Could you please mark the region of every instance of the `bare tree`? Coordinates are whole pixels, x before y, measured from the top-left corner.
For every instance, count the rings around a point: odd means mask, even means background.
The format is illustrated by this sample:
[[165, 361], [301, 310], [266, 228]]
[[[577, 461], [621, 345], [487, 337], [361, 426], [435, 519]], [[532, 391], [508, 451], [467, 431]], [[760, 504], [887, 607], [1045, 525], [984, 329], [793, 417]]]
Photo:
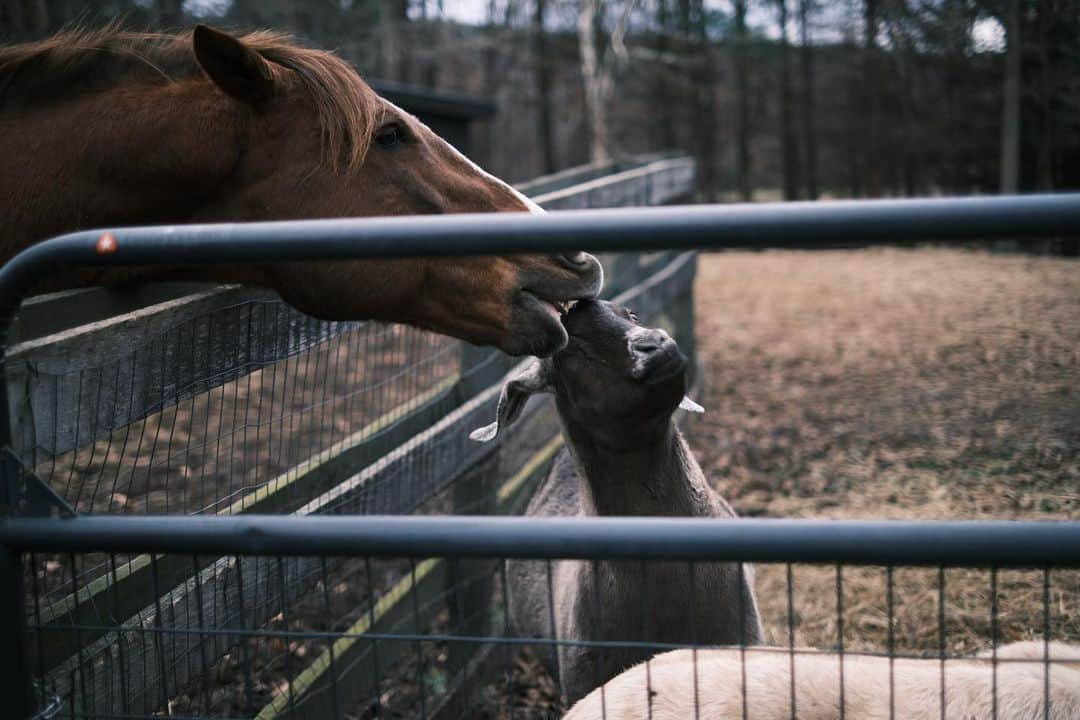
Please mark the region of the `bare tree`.
[[604, 162], [610, 159], [610, 144], [607, 111], [607, 101], [610, 95], [611, 76], [609, 69], [601, 63], [596, 34], [597, 17], [600, 6], [600, 0], [581, 0], [577, 23], [581, 60], [581, 67], [585, 91], [586, 106], [590, 136], [590, 160], [595, 163]]
[[555, 139], [553, 134], [551, 64], [545, 20], [547, 0], [536, 0], [532, 22], [533, 32], [533, 58], [538, 104], [538, 131], [540, 138], [543, 173], [553, 173], [557, 168]]
[[610, 49], [600, 48], [600, 19], [603, 0], [581, 0], [577, 21], [577, 27], [588, 122], [590, 130], [590, 160], [595, 163], [605, 162], [611, 159], [613, 152], [609, 119], [607, 110], [612, 94], [616, 65], [627, 56], [624, 40], [629, 19], [637, 0], [626, 0], [610, 38]]
[[0, 27], [5, 28], [8, 39], [17, 41], [33, 37], [33, 30], [29, 13], [25, 12], [21, 2], [15, 2], [0, 4]]
[[712, 48], [708, 30], [708, 17], [704, 0], [694, 0], [693, 7], [696, 46], [700, 57], [700, 67], [696, 90], [696, 105], [694, 134], [698, 143], [697, 154], [701, 168], [701, 190], [706, 200], [713, 201], [717, 191], [716, 140], [718, 129], [715, 88], [716, 83]]
[[907, 0], [900, 0], [896, 6], [897, 12], [892, 20], [886, 26], [892, 49], [892, 59], [898, 81], [895, 86], [900, 90], [896, 95], [900, 109], [898, 150], [901, 156], [901, 183], [903, 193], [908, 196], [915, 196], [919, 190], [920, 158], [924, 144], [918, 136], [915, 98], [917, 94], [916, 79], [916, 68], [918, 64], [918, 55], [909, 33], [911, 13]]
[[[0, 0], [0, 43], [43, 38], [72, 22], [95, 28], [117, 18], [131, 28], [169, 29], [192, 21], [183, 11], [197, 5], [207, 22], [238, 28], [272, 27], [295, 32], [314, 46], [338, 49], [367, 77], [406, 82], [424, 81], [492, 99], [501, 112], [491, 124], [473, 129], [474, 151], [497, 173], [519, 178], [628, 151], [678, 149], [696, 155], [703, 199], [729, 183], [743, 199], [752, 200], [755, 186], [780, 187], [785, 198], [818, 196], [826, 188], [864, 197], [881, 193], [988, 192], [1080, 187], [1080, 124], [1074, 119], [1080, 103], [1080, 0], [649, 0], [482, 0], [489, 14], [484, 25], [461, 25], [447, 0], [231, 0], [227, 3], [194, 3], [178, 0], [111, 0], [107, 3], [75, 3], [70, 0]], [[1005, 42], [997, 53], [979, 45], [987, 17], [1001, 22]], [[759, 127], [775, 124], [776, 162], [758, 161]], [[769, 34], [756, 34], [754, 26], [768, 22]]]
[[733, 0], [734, 12], [734, 33], [732, 43], [735, 89], [736, 123], [736, 181], [741, 198], [745, 201], [751, 201], [753, 197], [753, 189], [751, 176], [750, 133], [748, 83], [747, 42], [747, 0]]
[[1036, 182], [1039, 190], [1046, 191], [1054, 188], [1054, 151], [1056, 129], [1054, 108], [1055, 100], [1056, 65], [1051, 58], [1052, 28], [1055, 17], [1063, 10], [1055, 0], [1045, 0], [1038, 4], [1037, 34], [1037, 44], [1040, 70], [1037, 90], [1039, 113], [1041, 124], [1037, 135], [1036, 152]]
[[[672, 94], [670, 70], [663, 62], [656, 62], [653, 75], [653, 93], [657, 107], [666, 108], [669, 114], [663, 113], [655, 113], [654, 124], [658, 147], [669, 149], [677, 147], [677, 129], [681, 118], [677, 116], [676, 111], [680, 104]], [[673, 32], [672, 13], [668, 0], [657, 0], [656, 9], [656, 20], [658, 28], [657, 45], [655, 59], [671, 58], [673, 51]]]
[[802, 76], [803, 84], [801, 115], [802, 141], [804, 152], [804, 184], [808, 199], [817, 199], [819, 194], [817, 174], [817, 138], [815, 116], [815, 88], [814, 55], [810, 37], [810, 19], [815, 0], [800, 0], [799, 13]]
[[407, 20], [408, 0], [378, 0], [380, 49], [377, 73], [388, 80], [404, 81], [408, 78], [407, 55], [403, 43], [404, 25]]
[[798, 154], [792, 117], [792, 84], [790, 54], [790, 45], [788, 37], [788, 0], [776, 0], [780, 33], [780, 52], [781, 56], [780, 77], [781, 152], [782, 160], [782, 178], [783, 196], [785, 200], [794, 200], [798, 198]]
[[1003, 101], [1001, 147], [1000, 189], [1002, 193], [1016, 193], [1019, 188], [1020, 117], [1022, 58], [1020, 0], [1006, 0], [1005, 25], [1006, 56]]
[[863, 98], [864, 120], [866, 124], [866, 140], [863, 156], [863, 173], [870, 197], [881, 196], [880, 135], [880, 105], [879, 101], [880, 93], [877, 50], [877, 36], [879, 31], [878, 12], [878, 0], [864, 0], [863, 7], [864, 12], [863, 81]]
[[182, 0], [155, 0], [153, 7], [155, 19], [160, 27], [178, 29], [182, 27], [185, 19]]

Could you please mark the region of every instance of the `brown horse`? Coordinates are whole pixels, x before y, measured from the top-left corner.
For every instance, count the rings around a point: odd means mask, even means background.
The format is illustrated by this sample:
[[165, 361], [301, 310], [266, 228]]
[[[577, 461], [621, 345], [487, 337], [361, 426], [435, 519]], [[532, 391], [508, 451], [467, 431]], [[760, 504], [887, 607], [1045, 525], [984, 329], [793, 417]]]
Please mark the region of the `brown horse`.
[[[330, 53], [299, 47], [280, 34], [260, 31], [236, 37], [201, 25], [182, 35], [135, 34], [115, 28], [69, 31], [40, 42], [0, 48], [0, 191], [2, 202], [0, 261], [49, 236], [85, 228], [126, 225], [499, 211], [540, 211], [533, 203], [507, 185], [482, 171], [413, 117], [376, 95], [347, 63]], [[602, 283], [602, 270], [593, 256], [578, 253], [454, 259], [271, 264], [191, 270], [106, 271], [63, 279], [56, 286], [129, 284], [155, 279], [199, 279], [270, 287], [303, 312], [325, 319], [370, 319], [404, 322], [519, 354], [551, 354], [567, 342], [558, 314], [564, 302], [598, 294]]]

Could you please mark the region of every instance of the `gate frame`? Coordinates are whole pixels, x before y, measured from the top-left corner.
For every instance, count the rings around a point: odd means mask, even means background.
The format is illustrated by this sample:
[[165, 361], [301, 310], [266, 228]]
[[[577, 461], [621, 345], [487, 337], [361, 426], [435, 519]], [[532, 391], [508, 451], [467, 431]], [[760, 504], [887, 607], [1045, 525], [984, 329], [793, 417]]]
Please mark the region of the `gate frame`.
[[[6, 352], [9, 327], [23, 297], [44, 276], [77, 268], [109, 268], [159, 264], [194, 265], [248, 262], [255, 256], [266, 262], [452, 256], [577, 251], [584, 246], [593, 251], [753, 248], [835, 248], [930, 240], [977, 240], [1080, 234], [1080, 194], [971, 198], [791, 203], [568, 211], [545, 215], [491, 214], [146, 227], [83, 231], [53, 238], [24, 249], [0, 269], [0, 356]], [[634, 557], [663, 557], [682, 542], [689, 559], [704, 551], [709, 560], [738, 547], [742, 560], [756, 561], [782, 550], [789, 562], [811, 556], [858, 563], [859, 552], [877, 549], [876, 560], [918, 560], [918, 554], [902, 554], [873, 540], [883, 538], [919, 544], [919, 538], [936, 538], [926, 549], [939, 565], [952, 556], [989, 563], [989, 549], [998, 548], [993, 564], [1018, 556], [1043, 567], [1058, 562], [1080, 566], [1080, 523], [982, 523], [973, 531], [955, 523], [905, 524], [898, 536], [874, 523], [858, 526], [796, 524], [778, 536], [776, 521], [742, 521], [728, 527], [750, 528], [765, 522], [768, 530], [725, 539], [677, 521], [669, 526], [627, 525], [653, 541], [651, 546], [623, 537], [622, 551], [589, 532], [614, 532], [607, 522], [574, 520], [528, 536], [536, 521], [509, 520], [495, 535], [463, 540], [482, 525], [477, 518], [464, 518], [427, 550], [458, 549], [457, 555], [549, 551], [546, 556], [559, 556], [575, 547], [568, 540], [572, 532], [599, 557], [635, 549]], [[7, 590], [0, 593], [0, 625], [14, 638], [0, 654], [0, 668], [23, 689], [8, 700], [17, 717], [29, 717], [33, 709], [31, 674], [24, 660], [26, 620], [22, 607], [22, 554], [31, 549], [103, 549], [175, 547], [198, 553], [235, 546], [253, 554], [290, 554], [275, 539], [301, 540], [313, 554], [342, 554], [360, 521], [350, 519], [343, 533], [326, 517], [297, 535], [296, 518], [84, 517], [65, 519], [13, 517], [27, 493], [17, 462], [0, 462], [0, 578]], [[418, 546], [393, 534], [404, 526], [410, 533], [424, 528], [417, 518], [371, 518], [366, 554]], [[0, 452], [10, 452], [12, 433], [6, 381], [0, 377]], [[172, 545], [164, 534], [181, 532], [190, 545]], [[323, 525], [321, 540], [306, 531]]]

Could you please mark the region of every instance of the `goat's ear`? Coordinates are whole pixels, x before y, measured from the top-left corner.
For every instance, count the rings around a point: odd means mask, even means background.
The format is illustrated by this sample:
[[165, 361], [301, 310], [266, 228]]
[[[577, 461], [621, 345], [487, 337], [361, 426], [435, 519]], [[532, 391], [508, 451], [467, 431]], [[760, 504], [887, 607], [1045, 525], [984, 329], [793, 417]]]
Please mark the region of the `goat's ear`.
[[698, 413], [704, 413], [705, 409], [699, 404], [687, 396], [684, 396], [678, 407], [689, 412]]
[[551, 380], [550, 361], [531, 357], [522, 369], [507, 380], [502, 389], [497, 408], [496, 419], [492, 424], [479, 428], [470, 433], [470, 439], [480, 442], [487, 442], [495, 438], [500, 430], [504, 429], [519, 417], [529, 397], [534, 394], [551, 391]]
[[194, 53], [199, 65], [214, 84], [225, 93], [237, 100], [255, 106], [260, 105], [271, 99], [274, 93], [274, 82], [268, 61], [241, 40], [229, 34], [204, 25], [196, 25], [192, 37]]

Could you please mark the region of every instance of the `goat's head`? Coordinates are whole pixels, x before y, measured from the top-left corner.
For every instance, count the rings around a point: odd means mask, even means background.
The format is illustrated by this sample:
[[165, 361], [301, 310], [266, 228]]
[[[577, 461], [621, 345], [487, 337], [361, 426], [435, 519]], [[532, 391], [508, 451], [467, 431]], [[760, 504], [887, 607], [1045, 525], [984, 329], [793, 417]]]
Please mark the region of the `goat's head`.
[[569, 338], [567, 346], [549, 359], [530, 361], [522, 371], [508, 379], [499, 401], [496, 422], [471, 433], [473, 440], [488, 441], [519, 416], [529, 396], [541, 392], [554, 392], [562, 420], [604, 435], [627, 437], [658, 422], [666, 422], [678, 407], [699, 413], [703, 409], [685, 396], [687, 359], [670, 336], [661, 329], [643, 327], [630, 310], [609, 302], [588, 300], [577, 303], [563, 319]]

